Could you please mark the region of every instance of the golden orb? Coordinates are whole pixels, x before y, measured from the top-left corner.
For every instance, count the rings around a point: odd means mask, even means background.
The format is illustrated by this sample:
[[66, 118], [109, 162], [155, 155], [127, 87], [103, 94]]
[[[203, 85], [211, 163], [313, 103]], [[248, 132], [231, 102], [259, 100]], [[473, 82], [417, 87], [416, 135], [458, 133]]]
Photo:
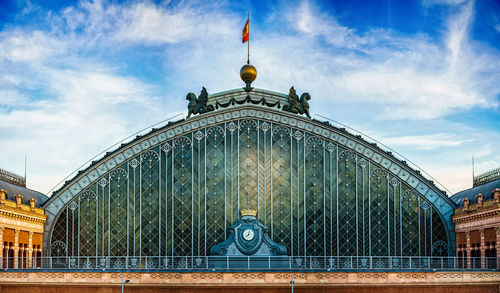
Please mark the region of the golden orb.
[[257, 76], [257, 72], [256, 68], [253, 65], [247, 64], [243, 66], [240, 71], [240, 76], [243, 81], [249, 86], [256, 78]]

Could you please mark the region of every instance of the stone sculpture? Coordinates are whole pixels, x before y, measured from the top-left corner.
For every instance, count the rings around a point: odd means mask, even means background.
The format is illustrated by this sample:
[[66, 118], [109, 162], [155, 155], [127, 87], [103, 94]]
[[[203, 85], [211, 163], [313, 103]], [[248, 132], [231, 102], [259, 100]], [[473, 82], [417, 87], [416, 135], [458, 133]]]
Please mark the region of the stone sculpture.
[[214, 110], [214, 106], [212, 105], [207, 105], [208, 99], [208, 93], [205, 87], [202, 87], [201, 93], [200, 93], [198, 99], [194, 93], [188, 93], [185, 99], [189, 101], [188, 106], [188, 114], [187, 118], [188, 118], [193, 114], [200, 114], [212, 111]]
[[308, 101], [312, 98], [311, 97], [309, 93], [303, 93], [299, 99], [299, 97], [296, 93], [296, 92], [293, 86], [292, 86], [289, 91], [289, 95], [288, 102], [289, 100], [289, 105], [287, 105], [283, 106], [283, 110], [286, 111], [298, 114], [306, 114], [306, 116], [310, 118], [309, 109], [309, 105]]

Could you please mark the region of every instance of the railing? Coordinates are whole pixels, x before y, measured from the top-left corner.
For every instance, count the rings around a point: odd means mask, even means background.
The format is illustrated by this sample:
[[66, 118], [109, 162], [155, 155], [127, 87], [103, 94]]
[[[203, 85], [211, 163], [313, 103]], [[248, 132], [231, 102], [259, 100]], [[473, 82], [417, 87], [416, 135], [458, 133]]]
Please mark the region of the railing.
[[472, 270], [500, 270], [500, 258], [493, 257], [483, 258], [441, 257], [318, 257], [311, 256], [305, 257], [274, 256], [270, 257], [264, 256], [248, 256], [226, 257], [222, 256], [154, 257], [97, 257], [56, 257], [10, 258], [6, 257], [0, 258], [0, 268], [11, 270], [51, 270], [55, 271], [70, 270], [91, 270], [107, 271], [131, 270], [138, 271], [144, 270], [177, 271], [361, 271], [365, 270], [388, 271], [427, 271]]
[[9, 171], [5, 170], [0, 168], [0, 179], [1, 179], [8, 182], [22, 187], [26, 187], [26, 178]]
[[476, 186], [493, 181], [499, 178], [500, 178], [500, 168], [496, 168], [496, 169], [491, 170], [474, 177], [473, 180], [473, 185]]

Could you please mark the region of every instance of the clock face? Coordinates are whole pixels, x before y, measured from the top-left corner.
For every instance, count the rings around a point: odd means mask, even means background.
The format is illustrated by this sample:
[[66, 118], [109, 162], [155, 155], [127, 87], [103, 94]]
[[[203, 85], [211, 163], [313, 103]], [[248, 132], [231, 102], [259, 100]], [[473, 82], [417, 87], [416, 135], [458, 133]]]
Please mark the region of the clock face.
[[243, 238], [248, 241], [252, 240], [254, 237], [254, 231], [252, 229], [248, 229], [243, 232]]

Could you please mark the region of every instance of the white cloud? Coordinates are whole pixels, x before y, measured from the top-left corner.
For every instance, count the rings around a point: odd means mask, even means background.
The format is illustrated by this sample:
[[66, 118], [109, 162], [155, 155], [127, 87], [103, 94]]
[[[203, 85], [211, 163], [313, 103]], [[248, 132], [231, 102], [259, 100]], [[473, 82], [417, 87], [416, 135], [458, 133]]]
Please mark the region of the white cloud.
[[[496, 54], [481, 48], [480, 44], [469, 39], [468, 34], [474, 12], [473, 2], [458, 7], [446, 23], [447, 27], [442, 42], [422, 34], [410, 35], [402, 35], [394, 31], [382, 29], [373, 29], [361, 34], [340, 25], [334, 17], [322, 14], [309, 2], [303, 1], [299, 10], [289, 6], [284, 11], [290, 22], [296, 21], [297, 35], [281, 35], [269, 36], [259, 41], [263, 43], [259, 48], [265, 51], [259, 54], [257, 60], [264, 61], [265, 70], [271, 70], [274, 78], [271, 83], [278, 84], [286, 77], [296, 83], [300, 82], [304, 88], [315, 88], [322, 99], [320, 108], [333, 100], [344, 104], [361, 103], [366, 107], [372, 109], [371, 113], [379, 119], [434, 119], [453, 113], [470, 110], [475, 107], [496, 107], [498, 103], [496, 98], [500, 91], [500, 86], [497, 78], [500, 73], [500, 60]], [[321, 45], [321, 40], [315, 40], [319, 35], [325, 40], [330, 36], [340, 35], [340, 41], [333, 42], [331, 47]]]
[[384, 137], [379, 140], [386, 144], [398, 147], [399, 146], [410, 146], [416, 149], [425, 150], [434, 150], [438, 148], [447, 147], [458, 147], [468, 140], [460, 139], [456, 138], [455, 134], [445, 133], [438, 133], [434, 134], [409, 136], [388, 137]]
[[174, 4], [170, 3], [156, 4], [148, 1], [144, 2], [128, 2], [121, 4], [112, 4], [105, 1], [81, 1], [77, 7], [69, 7], [60, 15], [53, 15], [52, 21], [59, 31], [74, 33], [78, 31], [83, 31], [92, 46], [95, 42], [113, 46], [118, 42], [126, 42], [134, 44], [151, 45], [171, 44], [189, 40], [205, 40], [209, 37], [223, 38], [233, 34], [236, 30], [236, 22], [237, 18], [222, 9], [224, 5], [216, 3], [198, 3], [190, 1], [183, 1]]
[[[246, 49], [239, 40], [243, 21], [222, 6], [211, 7], [212, 3], [199, 5], [187, 2], [161, 4], [133, 2], [119, 4], [97, 1], [83, 1], [56, 14], [49, 14], [48, 31], [32, 31], [28, 28], [0, 31], [0, 133], [9, 140], [0, 146], [3, 167], [22, 174], [23, 153], [28, 153], [29, 186], [45, 192], [80, 164], [112, 143], [139, 129], [169, 116], [168, 112], [177, 112], [185, 107], [183, 98], [187, 91], [197, 92], [204, 85], [211, 93], [244, 85], [239, 79], [239, 68], [246, 60]], [[308, 91], [312, 94], [311, 110], [350, 124], [359, 124], [369, 134], [397, 123], [400, 129], [399, 133], [383, 133], [381, 141], [404, 151], [404, 155], [419, 163], [454, 191], [467, 186], [460, 178], [465, 178], [470, 169], [468, 163], [477, 143], [489, 140], [491, 150], [500, 147], [492, 134], [474, 128], [446, 127], [437, 119], [479, 107], [495, 107], [500, 89], [500, 62], [498, 54], [471, 40], [468, 33], [475, 12], [472, 4], [458, 1], [451, 11], [451, 16], [445, 24], [443, 36], [431, 37], [424, 34], [407, 35], [381, 28], [359, 33], [355, 29], [342, 25], [341, 19], [321, 12], [321, 7], [306, 1], [278, 8], [276, 19], [287, 19], [267, 27], [253, 26], [251, 58], [259, 73], [254, 86], [284, 92], [293, 84], [299, 92]], [[125, 73], [129, 57], [133, 64], [144, 62], [125, 55], [133, 47], [160, 57], [158, 64], [149, 64], [165, 75], [164, 80], [152, 85], [139, 72]], [[485, 154], [482, 159], [500, 162], [481, 147]], [[116, 51], [118, 58], [125, 56], [122, 60], [108, 60]], [[421, 132], [422, 122], [433, 126]], [[477, 133], [472, 138], [463, 133]]]
[[0, 61], [3, 59], [13, 62], [34, 62], [46, 59], [64, 51], [66, 44], [40, 31], [26, 32], [19, 30], [0, 33]]
[[[168, 10], [162, 7], [146, 3], [140, 3], [123, 12], [122, 24], [117, 29], [115, 37], [119, 40], [127, 40], [135, 42], [156, 44], [169, 43], [175, 43], [190, 39], [204, 39], [206, 34], [215, 32], [221, 36], [229, 34], [234, 27], [234, 20], [231, 24], [225, 15], [212, 11], [207, 11], [203, 12], [203, 8], [195, 8], [189, 5], [177, 7], [172, 10]], [[216, 22], [210, 20], [214, 18], [220, 20]]]
[[319, 36], [323, 38], [324, 41], [332, 45], [350, 47], [355, 46], [354, 31], [346, 27], [342, 26], [334, 19], [319, 13], [318, 8], [308, 1], [302, 1], [296, 9], [296, 13], [292, 13], [288, 19], [289, 23], [293, 25], [299, 32], [315, 37]]
[[47, 191], [73, 169], [109, 145], [127, 136], [133, 131], [157, 121], [154, 116], [163, 118], [165, 114], [157, 108], [160, 103], [149, 91], [149, 87], [133, 78], [117, 76], [111, 72], [75, 70], [55, 70], [51, 68], [45, 68], [40, 72], [47, 83], [47, 91], [55, 98], [35, 102], [29, 109], [15, 109], [0, 116], [0, 132], [9, 139], [9, 143], [1, 145], [1, 154], [8, 154], [7, 163], [15, 165], [27, 153], [29, 160], [30, 172], [41, 176], [30, 176], [29, 184], [39, 190]]
[[[458, 59], [462, 57], [468, 57], [461, 53], [462, 48], [467, 44], [468, 33], [471, 23], [474, 12], [474, 3], [475, 2], [471, 1], [464, 5], [459, 12], [448, 20], [448, 37], [446, 45], [450, 54], [449, 59], [450, 73], [452, 74], [456, 73], [458, 64], [461, 60]], [[466, 62], [470, 60], [465, 60]]]
[[23, 95], [16, 90], [6, 90], [0, 89], [0, 107], [16, 107], [16, 106], [21, 104], [22, 105], [27, 103], [28, 101]]
[[470, 2], [470, 0], [423, 0], [423, 4], [426, 6], [441, 5], [451, 5], [453, 6], [462, 4], [468, 2]]

